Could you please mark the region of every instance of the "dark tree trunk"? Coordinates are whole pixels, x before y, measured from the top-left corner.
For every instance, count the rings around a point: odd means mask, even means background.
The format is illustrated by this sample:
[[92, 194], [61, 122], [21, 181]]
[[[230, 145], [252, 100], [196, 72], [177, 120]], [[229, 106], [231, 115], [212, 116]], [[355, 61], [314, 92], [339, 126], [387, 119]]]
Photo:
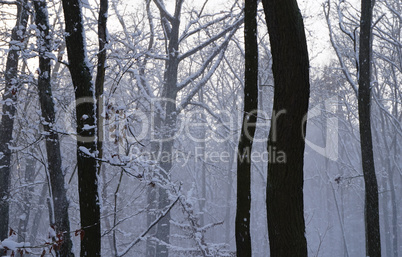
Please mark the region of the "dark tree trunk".
[[379, 219], [378, 187], [374, 164], [372, 139], [370, 115], [371, 115], [371, 64], [372, 46], [371, 48], [372, 32], [371, 26], [372, 20], [372, 15], [374, 2], [371, 0], [361, 0], [361, 7], [360, 35], [359, 54], [359, 78], [358, 103], [361, 149], [363, 174], [365, 186], [365, 218], [366, 240], [366, 256], [375, 257], [381, 256], [380, 232]]
[[98, 21], [98, 32], [99, 50], [98, 57], [97, 72], [95, 84], [95, 94], [97, 102], [97, 137], [98, 163], [98, 174], [100, 173], [102, 165], [103, 149], [104, 132], [103, 129], [103, 113], [104, 101], [103, 97], [105, 76], [106, 55], [107, 33], [107, 26], [108, 4], [108, 0], [101, 0], [100, 5]]
[[258, 103], [258, 56], [257, 33], [257, 23], [256, 18], [258, 0], [247, 0], [245, 6], [244, 32], [245, 42], [245, 74], [244, 97], [244, 110], [242, 128], [238, 146], [237, 165], [237, 199], [236, 212], [235, 227], [237, 256], [242, 257], [252, 256], [250, 228], [251, 191], [251, 154], [253, 141], [256, 128]]
[[97, 148], [96, 135], [96, 103], [94, 85], [93, 85], [85, 48], [82, 13], [79, 0], [62, 0], [65, 19], [66, 33], [66, 44], [69, 63], [69, 67], [75, 91], [76, 105], [77, 135], [77, 155], [78, 177], [78, 184], [80, 208], [80, 214], [82, 234], [81, 247], [81, 256], [101, 256], [100, 211], [98, 189], [97, 162], [95, 158]]
[[9, 47], [10, 49], [7, 56], [5, 75], [5, 81], [6, 83], [3, 95], [3, 102], [0, 127], [0, 218], [0, 240], [3, 240], [8, 237], [9, 223], [9, 196], [10, 174], [11, 168], [10, 166], [12, 153], [9, 147], [12, 142], [12, 137], [14, 121], [14, 117], [16, 112], [16, 108], [18, 92], [20, 87], [19, 80], [17, 75], [18, 71], [18, 60], [20, 55], [20, 51], [23, 45], [28, 19], [28, 8], [26, 8], [27, 0], [22, 0], [17, 6], [17, 19], [16, 24], [12, 31], [11, 40]]
[[75, 255], [72, 252], [72, 244], [70, 230], [69, 215], [68, 213], [69, 203], [67, 199], [67, 191], [65, 186], [64, 175], [62, 169], [59, 135], [51, 128], [55, 123], [56, 113], [52, 96], [51, 79], [51, 66], [50, 59], [46, 54], [51, 52], [51, 45], [49, 31], [50, 26], [48, 21], [46, 1], [34, 1], [35, 13], [35, 23], [40, 34], [38, 37], [39, 61], [39, 68], [40, 72], [38, 78], [38, 84], [39, 98], [44, 122], [43, 124], [45, 132], [47, 158], [48, 162], [48, 167], [54, 212], [54, 225], [57, 234], [62, 234], [63, 240], [61, 247], [56, 250], [57, 256], [66, 257], [71, 257]]
[[[288, 257], [307, 256], [307, 245], [305, 235], [305, 228], [303, 194], [303, 167], [305, 143], [304, 139], [308, 107], [310, 86], [309, 81], [309, 62], [303, 22], [296, 0], [263, 0], [264, 9], [270, 38], [271, 49], [273, 60], [273, 73], [275, 86], [273, 112], [268, 144], [268, 149], [270, 158], [268, 166], [267, 193], [267, 217], [271, 257]], [[277, 158], [284, 154], [287, 158]]]
[[[173, 137], [175, 133], [177, 119], [176, 100], [178, 91], [177, 82], [179, 59], [178, 61], [179, 41], [180, 16], [183, 0], [176, 0], [175, 12], [172, 20], [163, 24], [165, 30], [170, 32], [167, 33], [168, 46], [166, 55], [168, 59], [165, 64], [166, 68], [164, 75], [164, 82], [162, 96], [167, 100], [164, 107], [165, 113], [165, 117], [163, 121], [161, 121], [160, 132], [163, 140], [160, 151], [164, 154], [172, 153], [174, 141]], [[156, 238], [169, 245], [170, 225], [170, 211], [158, 222], [156, 230]], [[167, 207], [170, 203], [166, 187], [160, 186], [158, 192], [159, 193], [158, 206], [159, 210], [162, 210]], [[172, 155], [159, 162], [161, 169], [161, 174], [164, 179], [168, 179], [168, 174], [172, 167]], [[156, 244], [156, 257], [168, 257], [168, 247], [164, 244]], [[166, 19], [165, 14], [161, 13], [162, 20]]]

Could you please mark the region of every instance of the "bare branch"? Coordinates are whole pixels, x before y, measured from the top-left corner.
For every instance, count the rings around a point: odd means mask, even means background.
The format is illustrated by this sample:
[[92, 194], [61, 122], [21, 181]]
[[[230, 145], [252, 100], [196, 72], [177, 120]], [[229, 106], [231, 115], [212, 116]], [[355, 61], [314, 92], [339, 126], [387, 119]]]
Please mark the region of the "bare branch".
[[127, 254], [136, 244], [140, 242], [147, 233], [164, 217], [165, 217], [179, 200], [180, 198], [180, 196], [178, 196], [174, 202], [170, 204], [166, 210], [161, 213], [159, 217], [152, 222], [149, 227], [128, 246], [127, 246], [125, 250], [117, 254], [117, 257], [121, 257]]
[[160, 0], [154, 0], [155, 5], [156, 5], [160, 12], [162, 17], [165, 17], [169, 22], [173, 22], [174, 21], [174, 17], [168, 13], [168, 11], [166, 10], [164, 5], [162, 1], [161, 3]]
[[218, 34], [212, 37], [203, 43], [189, 51], [183, 54], [178, 56], [178, 60], [180, 61], [192, 55], [206, 47], [217, 40], [222, 37], [227, 33], [232, 30], [235, 30], [243, 23], [244, 19], [243, 17], [236, 22]]

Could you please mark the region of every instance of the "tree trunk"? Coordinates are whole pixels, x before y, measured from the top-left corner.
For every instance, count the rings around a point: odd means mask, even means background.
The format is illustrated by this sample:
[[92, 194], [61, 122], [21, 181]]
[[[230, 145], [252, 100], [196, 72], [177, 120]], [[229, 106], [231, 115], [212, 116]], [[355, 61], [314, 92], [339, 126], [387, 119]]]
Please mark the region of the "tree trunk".
[[304, 139], [306, 126], [306, 116], [308, 108], [310, 86], [309, 81], [309, 62], [303, 22], [296, 0], [263, 0], [264, 9], [269, 33], [273, 63], [273, 73], [275, 85], [273, 111], [268, 143], [268, 150], [270, 158], [268, 166], [267, 193], [267, 211], [268, 229], [271, 257], [288, 257], [307, 256], [307, 245], [305, 235], [305, 228], [303, 194], [303, 167], [305, 143]]
[[11, 169], [10, 165], [11, 161], [11, 151], [9, 147], [12, 142], [12, 137], [14, 121], [16, 110], [15, 106], [17, 102], [18, 91], [20, 87], [19, 80], [17, 76], [18, 70], [18, 61], [23, 43], [27, 25], [28, 15], [27, 0], [22, 0], [17, 6], [17, 19], [15, 27], [13, 28], [7, 58], [5, 74], [5, 80], [6, 84], [2, 99], [3, 103], [1, 116], [0, 131], [0, 213], [0, 240], [3, 240], [8, 237], [9, 223], [9, 202], [10, 194], [9, 190], [10, 182], [10, 173]]
[[[167, 100], [165, 104], [165, 118], [162, 122], [161, 129], [161, 133], [163, 141], [161, 145], [161, 150], [162, 154], [170, 154], [169, 158], [163, 158], [164, 160], [159, 162], [161, 169], [161, 176], [166, 180], [172, 167], [172, 157], [174, 140], [177, 118], [176, 101], [178, 90], [177, 86], [178, 76], [178, 66], [179, 62], [178, 58], [179, 44], [180, 14], [183, 0], [177, 0], [175, 8], [174, 19], [169, 22], [170, 26], [164, 25], [166, 31], [170, 30], [167, 36], [168, 42], [168, 47], [166, 55], [168, 56], [168, 60], [166, 62], [166, 69], [164, 75], [164, 82], [162, 96]], [[156, 238], [169, 245], [170, 225], [170, 211], [157, 223]], [[158, 191], [159, 195], [158, 208], [162, 210], [169, 205], [170, 201], [168, 197], [167, 187], [160, 186]], [[168, 250], [166, 244], [157, 244], [156, 249], [156, 257], [168, 257]], [[161, 14], [162, 19], [165, 19], [164, 14]]]
[[98, 21], [98, 35], [99, 47], [98, 58], [97, 71], [95, 85], [95, 95], [97, 102], [97, 137], [98, 163], [98, 174], [100, 174], [102, 165], [103, 149], [104, 132], [103, 128], [104, 124], [103, 120], [104, 118], [103, 113], [104, 101], [103, 97], [105, 76], [106, 55], [107, 33], [107, 26], [108, 4], [108, 0], [101, 0], [100, 5]]
[[47, 14], [47, 6], [45, 1], [34, 0], [35, 14], [35, 21], [39, 34], [38, 38], [39, 60], [39, 72], [38, 81], [39, 101], [40, 101], [42, 117], [44, 121], [43, 125], [45, 131], [46, 149], [50, 182], [54, 212], [54, 224], [56, 233], [62, 235], [63, 241], [60, 249], [56, 250], [58, 256], [66, 257], [75, 256], [72, 252], [72, 244], [70, 230], [70, 226], [68, 210], [69, 206], [62, 167], [60, 145], [59, 136], [52, 128], [55, 123], [56, 113], [53, 100], [51, 84], [51, 61], [47, 54], [51, 52], [51, 44], [49, 32], [49, 24]]
[[83, 24], [82, 14], [79, 0], [62, 0], [65, 19], [66, 33], [66, 44], [69, 63], [69, 67], [75, 91], [76, 107], [77, 133], [77, 153], [78, 183], [80, 210], [81, 228], [81, 256], [101, 256], [100, 208], [99, 203], [98, 186], [97, 163], [95, 158], [97, 149], [96, 132], [96, 103], [94, 85], [93, 85], [85, 48]]
[[242, 128], [238, 146], [237, 165], [237, 199], [235, 225], [236, 242], [237, 256], [242, 257], [252, 256], [250, 228], [251, 194], [251, 155], [254, 136], [256, 128], [258, 103], [258, 55], [257, 32], [257, 22], [256, 20], [258, 0], [251, 0], [246, 2], [245, 9], [244, 29], [245, 43], [245, 74], [244, 97], [244, 110]]
[[378, 187], [374, 164], [371, 125], [371, 98], [371, 61], [372, 49], [371, 45], [372, 37], [372, 31], [371, 27], [372, 19], [372, 14], [374, 2], [370, 0], [361, 0], [361, 7], [360, 34], [359, 57], [359, 78], [358, 105], [360, 132], [361, 156], [365, 189], [365, 218], [366, 240], [366, 256], [375, 257], [381, 256], [380, 232], [379, 219]]
[[28, 235], [27, 231], [31, 212], [31, 207], [32, 197], [34, 190], [33, 184], [35, 180], [35, 172], [36, 160], [30, 157], [26, 159], [24, 179], [24, 184], [28, 186], [23, 189], [23, 200], [21, 203], [22, 214], [19, 218], [18, 233], [18, 242], [28, 242]]

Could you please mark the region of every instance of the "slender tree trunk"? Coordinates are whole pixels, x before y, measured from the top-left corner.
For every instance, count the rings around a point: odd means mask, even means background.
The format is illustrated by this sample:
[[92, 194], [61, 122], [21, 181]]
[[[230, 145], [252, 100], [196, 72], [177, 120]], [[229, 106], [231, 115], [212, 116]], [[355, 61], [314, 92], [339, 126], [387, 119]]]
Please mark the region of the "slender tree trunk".
[[[306, 118], [308, 107], [310, 86], [309, 81], [309, 62], [303, 22], [296, 0], [262, 0], [268, 28], [271, 46], [271, 51], [273, 59], [273, 73], [275, 85], [273, 110], [268, 145], [268, 150], [270, 158], [268, 166], [267, 193], [267, 215], [271, 257], [290, 257], [307, 256], [307, 245], [305, 235], [305, 228], [303, 194], [303, 168], [305, 143], [304, 139], [306, 126]], [[278, 158], [285, 154], [286, 158]]]
[[35, 214], [32, 224], [32, 227], [29, 239], [29, 242], [32, 244], [30, 245], [35, 245], [39, 242], [36, 241], [42, 215], [45, 208], [44, 209], [45, 204], [46, 194], [48, 191], [48, 186], [46, 182], [42, 187], [41, 192], [39, 197], [39, 201], [37, 205], [38, 206], [37, 211]]
[[233, 172], [235, 163], [234, 161], [236, 153], [231, 146], [229, 141], [227, 144], [227, 148], [230, 152], [230, 156], [228, 165], [227, 169], [227, 181], [226, 198], [225, 219], [225, 241], [223, 241], [227, 244], [230, 244], [231, 238], [231, 207], [232, 197], [233, 191], [232, 193], [233, 181]]
[[95, 158], [97, 149], [96, 132], [96, 105], [95, 92], [93, 83], [86, 54], [82, 13], [79, 0], [62, 0], [65, 19], [66, 33], [66, 44], [69, 63], [69, 67], [75, 91], [76, 107], [77, 133], [77, 152], [78, 184], [82, 235], [81, 246], [81, 256], [101, 256], [100, 208], [99, 204], [98, 185], [97, 162]]
[[372, 34], [371, 26], [372, 22], [372, 14], [374, 1], [370, 0], [361, 0], [361, 7], [360, 33], [359, 56], [359, 78], [358, 105], [360, 132], [361, 156], [365, 189], [365, 218], [366, 240], [366, 255], [372, 257], [377, 257], [381, 256], [380, 230], [379, 219], [378, 187], [374, 164], [371, 125], [371, 64], [372, 46], [371, 48]]
[[245, 74], [244, 97], [244, 109], [241, 133], [238, 146], [237, 165], [237, 198], [235, 226], [237, 257], [252, 257], [250, 227], [251, 195], [251, 155], [254, 136], [256, 128], [258, 103], [258, 55], [257, 32], [257, 19], [256, 21], [258, 0], [247, 0], [245, 6], [244, 32], [245, 40]]
[[104, 128], [103, 116], [104, 104], [103, 94], [104, 90], [105, 72], [106, 59], [107, 29], [108, 2], [108, 0], [101, 0], [100, 5], [98, 21], [98, 32], [99, 50], [98, 57], [97, 72], [95, 84], [95, 95], [97, 102], [97, 137], [98, 163], [98, 174], [100, 174], [102, 163], [103, 152]]
[[18, 234], [19, 242], [28, 242], [27, 232], [31, 211], [31, 204], [32, 196], [34, 189], [33, 185], [35, 178], [35, 172], [36, 160], [32, 158], [27, 158], [25, 166], [24, 183], [27, 187], [23, 189], [23, 195], [22, 210], [22, 214], [19, 218]]
[[0, 126], [0, 208], [0, 240], [3, 240], [8, 237], [9, 223], [9, 200], [10, 195], [9, 188], [10, 184], [11, 158], [12, 153], [9, 147], [12, 142], [12, 137], [14, 122], [14, 117], [16, 112], [16, 108], [18, 92], [20, 87], [19, 80], [17, 75], [18, 71], [18, 61], [22, 48], [28, 20], [28, 8], [26, 8], [27, 0], [22, 0], [17, 6], [17, 19], [15, 27], [13, 28], [7, 58], [5, 74], [5, 80], [6, 84], [2, 99], [3, 101]]
[[56, 233], [62, 235], [63, 241], [60, 249], [56, 249], [58, 255], [64, 257], [75, 256], [72, 252], [72, 244], [70, 230], [70, 226], [68, 210], [69, 206], [62, 167], [60, 145], [58, 134], [52, 128], [55, 123], [56, 113], [53, 100], [51, 84], [51, 68], [50, 59], [46, 54], [51, 52], [51, 44], [49, 32], [49, 24], [47, 14], [47, 7], [46, 2], [38, 0], [34, 0], [35, 14], [35, 21], [39, 34], [38, 38], [39, 60], [39, 70], [38, 83], [39, 99], [42, 112], [43, 124], [45, 132], [46, 148], [48, 167], [54, 212], [54, 224]]

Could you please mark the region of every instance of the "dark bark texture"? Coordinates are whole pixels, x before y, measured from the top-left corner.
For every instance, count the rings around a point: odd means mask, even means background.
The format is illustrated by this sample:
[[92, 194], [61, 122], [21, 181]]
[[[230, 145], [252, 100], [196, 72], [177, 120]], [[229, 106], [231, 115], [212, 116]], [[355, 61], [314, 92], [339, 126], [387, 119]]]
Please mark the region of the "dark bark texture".
[[253, 141], [256, 128], [258, 103], [258, 56], [257, 33], [257, 23], [256, 18], [258, 0], [247, 0], [245, 6], [244, 32], [245, 42], [245, 74], [244, 97], [244, 107], [242, 128], [238, 146], [237, 165], [237, 198], [235, 226], [237, 257], [252, 257], [252, 252], [251, 246], [250, 223], [251, 195], [251, 154]]
[[363, 173], [365, 188], [365, 218], [366, 240], [366, 256], [373, 257], [377, 257], [381, 256], [380, 230], [379, 221], [378, 187], [374, 163], [371, 124], [371, 80], [372, 30], [371, 26], [374, 1], [370, 0], [361, 0], [361, 7], [360, 35], [359, 50], [359, 76], [358, 105], [360, 133], [361, 152]]
[[273, 74], [275, 83], [273, 112], [268, 144], [268, 151], [271, 151], [270, 156], [274, 156], [273, 151], [283, 151], [286, 156], [286, 160], [269, 159], [267, 186], [267, 211], [268, 229], [271, 257], [290, 257], [307, 256], [307, 245], [305, 235], [305, 228], [303, 194], [303, 167], [305, 143], [304, 138], [306, 124], [305, 120], [308, 108], [310, 86], [309, 81], [309, 62], [303, 21], [296, 0], [263, 0], [264, 9], [269, 33], [273, 63]]
[[12, 142], [12, 137], [14, 122], [16, 111], [17, 98], [20, 85], [18, 77], [18, 63], [21, 49], [24, 44], [26, 28], [29, 15], [28, 16], [27, 0], [22, 0], [17, 6], [17, 15], [16, 24], [12, 31], [11, 40], [9, 46], [10, 49], [7, 56], [5, 75], [5, 81], [6, 83], [2, 99], [3, 103], [1, 116], [0, 131], [0, 218], [0, 240], [3, 240], [8, 237], [9, 225], [9, 205], [10, 191], [9, 193], [11, 166], [11, 157], [12, 153], [9, 147]]
[[95, 94], [97, 102], [97, 137], [98, 163], [98, 174], [100, 173], [102, 164], [101, 160], [103, 156], [103, 145], [104, 135], [103, 126], [104, 124], [103, 119], [104, 101], [103, 97], [105, 76], [106, 55], [107, 33], [107, 26], [108, 4], [108, 0], [100, 0], [100, 5], [98, 21], [98, 36], [99, 50], [98, 57], [97, 72], [95, 84]]
[[52, 96], [51, 79], [51, 61], [47, 54], [51, 52], [51, 45], [49, 31], [49, 25], [47, 13], [46, 1], [34, 0], [35, 16], [35, 23], [40, 34], [38, 36], [39, 64], [38, 89], [43, 121], [44, 131], [45, 129], [46, 150], [48, 163], [48, 167], [54, 212], [54, 225], [57, 234], [61, 234], [63, 240], [59, 249], [56, 249], [56, 255], [63, 257], [70, 257], [74, 256], [72, 249], [72, 245], [68, 210], [69, 206], [62, 167], [60, 146], [59, 135], [51, 128], [55, 123], [56, 113]]
[[96, 112], [95, 114], [96, 107], [95, 92], [90, 71], [85, 48], [82, 13], [79, 0], [62, 0], [65, 19], [66, 33], [66, 44], [69, 63], [69, 67], [75, 91], [76, 105], [77, 135], [77, 150], [78, 184], [82, 235], [81, 246], [81, 256], [101, 256], [100, 208], [99, 203], [98, 187], [97, 162], [95, 158], [97, 148], [96, 135]]

